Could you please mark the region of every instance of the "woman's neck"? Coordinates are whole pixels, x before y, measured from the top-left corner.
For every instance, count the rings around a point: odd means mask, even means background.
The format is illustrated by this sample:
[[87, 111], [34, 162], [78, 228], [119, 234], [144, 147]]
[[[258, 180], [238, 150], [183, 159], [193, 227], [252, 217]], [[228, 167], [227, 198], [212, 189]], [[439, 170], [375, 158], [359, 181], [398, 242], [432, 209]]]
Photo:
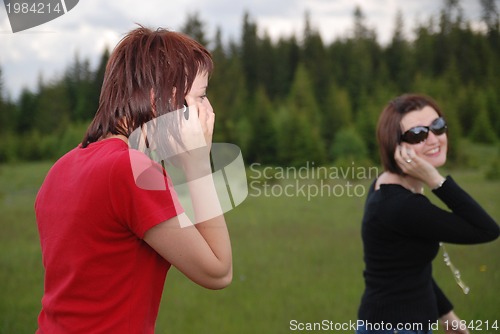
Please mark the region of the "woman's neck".
[[415, 193], [423, 194], [423, 183], [419, 180], [413, 177], [406, 175], [402, 175], [386, 171], [380, 175], [377, 181], [376, 188], [377, 190], [381, 184], [396, 184], [400, 185], [409, 190]]
[[424, 194], [423, 193], [424, 191], [423, 184], [421, 181], [413, 177], [406, 175], [399, 175], [402, 181], [402, 185], [406, 188], [414, 193]]
[[109, 133], [108, 135], [104, 136], [103, 136], [101, 140], [109, 139], [114, 138], [120, 139], [126, 143], [128, 146], [128, 138], [125, 136], [120, 134], [114, 135]]

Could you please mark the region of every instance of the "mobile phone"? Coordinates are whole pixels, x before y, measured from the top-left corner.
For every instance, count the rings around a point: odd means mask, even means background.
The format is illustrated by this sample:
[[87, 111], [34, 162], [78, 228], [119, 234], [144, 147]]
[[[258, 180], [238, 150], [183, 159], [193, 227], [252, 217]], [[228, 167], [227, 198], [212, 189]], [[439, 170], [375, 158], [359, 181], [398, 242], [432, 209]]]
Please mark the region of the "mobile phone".
[[184, 100], [184, 117], [187, 121], [189, 118], [189, 110], [186, 100]]

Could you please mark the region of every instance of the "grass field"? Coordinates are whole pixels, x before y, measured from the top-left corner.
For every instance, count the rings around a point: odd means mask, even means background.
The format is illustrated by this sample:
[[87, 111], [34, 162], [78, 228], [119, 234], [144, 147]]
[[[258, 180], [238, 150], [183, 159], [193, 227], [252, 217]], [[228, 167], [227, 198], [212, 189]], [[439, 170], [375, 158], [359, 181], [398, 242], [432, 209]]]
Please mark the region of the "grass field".
[[[231, 286], [221, 291], [210, 291], [196, 286], [174, 269], [169, 272], [157, 325], [157, 333], [202, 333], [206, 334], [241, 333], [291, 333], [290, 322], [319, 322], [326, 320], [342, 323], [356, 320], [356, 313], [363, 287], [362, 274], [363, 265], [360, 226], [364, 197], [348, 196], [316, 196], [308, 200], [301, 196], [257, 196], [256, 191], [252, 191], [245, 202], [226, 216], [232, 238], [234, 258], [234, 278]], [[43, 272], [38, 238], [33, 210], [34, 197], [50, 163], [31, 163], [5, 166], [0, 166], [0, 333], [17, 334], [34, 333], [43, 287]], [[463, 279], [471, 288], [470, 295], [463, 295], [439, 254], [434, 264], [435, 278], [450, 299], [454, 302], [456, 313], [465, 320], [500, 321], [500, 241], [488, 244], [471, 246], [447, 246], [453, 262], [460, 269]], [[488, 210], [496, 220], [500, 222], [500, 181], [487, 182], [479, 171], [460, 170], [451, 172], [454, 178]], [[363, 180], [358, 186], [367, 188], [370, 180]]]

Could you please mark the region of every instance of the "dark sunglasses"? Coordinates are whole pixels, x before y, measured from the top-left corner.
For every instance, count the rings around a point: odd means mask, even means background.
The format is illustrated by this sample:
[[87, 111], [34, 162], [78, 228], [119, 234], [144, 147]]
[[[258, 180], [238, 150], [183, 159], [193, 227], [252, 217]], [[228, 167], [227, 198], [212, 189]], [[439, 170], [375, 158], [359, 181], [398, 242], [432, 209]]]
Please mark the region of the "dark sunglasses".
[[445, 120], [441, 116], [432, 122], [430, 126], [417, 126], [412, 128], [408, 130], [401, 136], [401, 140], [410, 144], [416, 144], [424, 141], [428, 138], [429, 130], [436, 135], [440, 135], [444, 134], [447, 130], [447, 125]]

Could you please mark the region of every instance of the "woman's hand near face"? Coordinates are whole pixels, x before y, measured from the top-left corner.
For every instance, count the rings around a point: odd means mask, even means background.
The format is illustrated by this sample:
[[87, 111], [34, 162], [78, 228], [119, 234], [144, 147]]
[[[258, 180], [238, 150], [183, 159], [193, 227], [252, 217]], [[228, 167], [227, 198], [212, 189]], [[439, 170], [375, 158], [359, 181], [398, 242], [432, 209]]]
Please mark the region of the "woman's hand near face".
[[180, 132], [183, 144], [188, 148], [177, 156], [180, 160], [185, 173], [191, 201], [194, 209], [195, 221], [191, 222], [187, 215], [183, 213], [152, 228], [146, 232], [144, 240], [163, 257], [193, 281], [205, 287], [212, 289], [220, 289], [230, 284], [232, 277], [232, 253], [229, 235], [211, 171], [209, 156], [213, 133], [215, 116], [208, 100], [186, 97], [186, 101], [189, 108], [188, 114], [181, 118]]
[[211, 108], [209, 102], [206, 106], [204, 102], [199, 102], [194, 98], [189, 95], [185, 97], [189, 110], [189, 117], [186, 121], [186, 123], [192, 124], [198, 120], [205, 139], [206, 144], [210, 149], [212, 142], [213, 133], [215, 120], [215, 114]]
[[432, 164], [417, 155], [414, 149], [409, 144], [403, 143], [396, 148], [394, 157], [399, 166], [404, 173], [423, 182], [433, 189], [443, 182], [444, 178]]
[[211, 173], [210, 160], [209, 156], [212, 142], [215, 116], [208, 102], [199, 101], [195, 98], [186, 95], [185, 99], [189, 109], [185, 113], [184, 117], [179, 117], [180, 121], [180, 133], [182, 145], [177, 145], [175, 160], [179, 161], [185, 173], [188, 181]]

